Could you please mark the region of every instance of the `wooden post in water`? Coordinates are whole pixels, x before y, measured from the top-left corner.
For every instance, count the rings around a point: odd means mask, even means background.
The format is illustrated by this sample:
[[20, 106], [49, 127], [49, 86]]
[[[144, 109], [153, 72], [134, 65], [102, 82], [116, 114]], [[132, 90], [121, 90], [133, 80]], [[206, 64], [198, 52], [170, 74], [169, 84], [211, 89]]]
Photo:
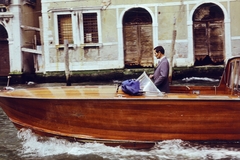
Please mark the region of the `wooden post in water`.
[[44, 47], [43, 32], [43, 26], [42, 17], [39, 17], [39, 21], [40, 31], [40, 39], [41, 45], [42, 55], [41, 56], [39, 55], [41, 58], [42, 62], [40, 63], [40, 67], [41, 69], [39, 70], [43, 70], [44, 75], [46, 73], [45, 66], [45, 58]]
[[64, 53], [65, 65], [65, 69], [66, 83], [67, 86], [71, 86], [70, 77], [69, 61], [69, 57], [68, 46], [68, 40], [64, 40]]
[[169, 75], [169, 82], [172, 83], [172, 76], [173, 68], [174, 64], [173, 66], [173, 61], [175, 53], [175, 44], [177, 32], [175, 28], [176, 23], [174, 18], [173, 31], [172, 40], [171, 49], [170, 58], [170, 62], [169, 66], [170, 64], [169, 68], [170, 66]]
[[175, 45], [177, 33], [176, 25], [177, 21], [179, 21], [182, 17], [186, 16], [184, 15], [186, 11], [185, 10], [184, 0], [180, 0], [181, 4], [179, 7], [179, 9], [178, 13], [177, 18], [174, 17], [173, 27], [172, 40], [171, 46], [170, 61], [169, 79], [169, 82], [172, 83], [173, 70], [174, 64], [175, 47]]

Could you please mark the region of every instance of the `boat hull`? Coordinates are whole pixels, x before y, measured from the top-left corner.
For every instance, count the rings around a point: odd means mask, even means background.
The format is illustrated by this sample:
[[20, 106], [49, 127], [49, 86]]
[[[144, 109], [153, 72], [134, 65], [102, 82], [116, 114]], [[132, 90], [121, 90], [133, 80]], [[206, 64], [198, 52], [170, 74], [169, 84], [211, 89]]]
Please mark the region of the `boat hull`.
[[71, 139], [77, 139], [84, 142], [97, 141], [114, 146], [119, 145], [128, 148], [148, 148], [158, 141], [173, 139], [179, 139], [192, 141], [227, 140], [235, 141], [240, 140], [240, 104], [238, 99], [231, 99], [225, 100], [221, 99], [185, 98], [181, 99], [177, 98], [172, 98], [170, 93], [166, 98], [148, 98], [144, 97], [126, 98], [117, 97], [100, 99], [50, 99], [28, 98], [4, 97], [0, 97], [0, 105], [13, 123], [19, 128], [29, 128], [42, 135], [49, 135]]
[[[22, 89], [12, 91], [4, 91], [0, 92], [0, 105], [9, 118], [17, 128], [29, 128], [40, 135], [63, 137], [68, 139], [79, 140], [83, 142], [88, 142], [95, 141], [114, 146], [118, 145], [123, 147], [136, 149], [149, 148], [153, 146], [158, 141], [174, 139], [180, 139], [190, 141], [240, 141], [240, 135], [240, 56], [228, 60], [222, 77], [219, 86], [170, 86], [170, 93], [166, 94], [162, 94], [156, 87], [149, 78], [145, 72], [137, 79], [144, 94], [139, 96], [131, 96], [124, 93], [115, 86], [83, 86], [53, 87]], [[5, 90], [13, 89], [6, 86]]]

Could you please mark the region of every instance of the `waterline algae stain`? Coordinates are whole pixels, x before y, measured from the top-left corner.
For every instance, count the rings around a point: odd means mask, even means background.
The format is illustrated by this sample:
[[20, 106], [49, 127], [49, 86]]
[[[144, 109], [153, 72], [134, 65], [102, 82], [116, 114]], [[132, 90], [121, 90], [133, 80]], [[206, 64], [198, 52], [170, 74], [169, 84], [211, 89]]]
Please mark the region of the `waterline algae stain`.
[[76, 142], [71, 142], [61, 139], [40, 137], [34, 134], [31, 130], [23, 129], [18, 132], [0, 108], [0, 160], [33, 160], [50, 160], [63, 159], [74, 160], [78, 159], [105, 160], [161, 160], [178, 159], [193, 160], [212, 159], [240, 159], [240, 144], [236, 143], [233, 147], [231, 144], [217, 144], [205, 145], [196, 143], [192, 143], [180, 140], [171, 140], [163, 141], [158, 143], [150, 150], [138, 150], [140, 151], [118, 148], [120, 147], [109, 147], [102, 144], [96, 143], [87, 143], [83, 144]]

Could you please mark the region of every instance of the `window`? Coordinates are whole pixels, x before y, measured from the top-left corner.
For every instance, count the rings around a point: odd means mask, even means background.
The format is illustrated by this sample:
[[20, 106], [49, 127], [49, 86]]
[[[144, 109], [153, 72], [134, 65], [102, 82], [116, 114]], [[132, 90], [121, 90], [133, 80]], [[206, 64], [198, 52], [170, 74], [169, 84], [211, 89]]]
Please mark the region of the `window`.
[[36, 5], [36, 0], [25, 0], [24, 2], [27, 4], [34, 6]]
[[6, 6], [10, 5], [11, 1], [12, 0], [0, 0], [0, 5], [6, 5]]
[[8, 9], [4, 6], [0, 6], [0, 12], [6, 12], [7, 10]]
[[101, 26], [100, 11], [96, 10], [98, 11], [77, 11], [55, 12], [54, 15], [54, 28], [55, 32], [54, 36], [55, 40], [55, 45], [58, 45], [59, 48], [63, 48], [64, 40], [68, 40], [69, 44], [69, 47], [77, 47], [75, 46], [85, 47], [94, 46], [92, 47], [100, 46], [102, 45], [101, 34], [99, 31], [101, 30]]
[[83, 21], [84, 37], [84, 43], [97, 43], [99, 42], [98, 37], [98, 30], [97, 17], [97, 13], [83, 13]]
[[58, 22], [58, 32], [59, 44], [64, 44], [64, 40], [68, 40], [69, 43], [73, 43], [73, 39], [72, 26], [71, 14], [68, 14], [64, 15], [59, 15], [57, 16]]

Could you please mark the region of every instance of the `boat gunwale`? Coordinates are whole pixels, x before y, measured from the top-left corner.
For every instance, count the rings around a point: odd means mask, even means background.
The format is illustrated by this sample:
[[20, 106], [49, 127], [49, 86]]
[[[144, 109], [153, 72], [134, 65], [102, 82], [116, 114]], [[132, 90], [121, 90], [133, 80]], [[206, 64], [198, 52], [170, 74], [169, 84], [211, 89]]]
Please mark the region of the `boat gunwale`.
[[102, 96], [98, 97], [82, 97], [80, 96], [76, 98], [74, 97], [40, 97], [34, 96], [36, 97], [24, 96], [25, 95], [21, 96], [8, 95], [2, 94], [0, 92], [0, 98], [7, 98], [18, 99], [45, 100], [111, 100], [122, 101], [120, 100], [129, 101], [149, 101], [147, 100], [156, 101], [167, 101], [171, 100], [182, 101], [190, 100], [188, 101], [213, 101], [211, 100], [217, 101], [215, 100], [222, 101], [240, 101], [240, 97], [239, 96], [221, 95], [197, 95], [191, 94], [177, 93], [179, 94], [174, 93], [170, 93], [166, 94], [163, 96], [152, 95], [148, 96], [143, 95], [139, 96], [131, 96], [124, 94], [116, 94], [115, 96], [111, 97], [106, 97]]

